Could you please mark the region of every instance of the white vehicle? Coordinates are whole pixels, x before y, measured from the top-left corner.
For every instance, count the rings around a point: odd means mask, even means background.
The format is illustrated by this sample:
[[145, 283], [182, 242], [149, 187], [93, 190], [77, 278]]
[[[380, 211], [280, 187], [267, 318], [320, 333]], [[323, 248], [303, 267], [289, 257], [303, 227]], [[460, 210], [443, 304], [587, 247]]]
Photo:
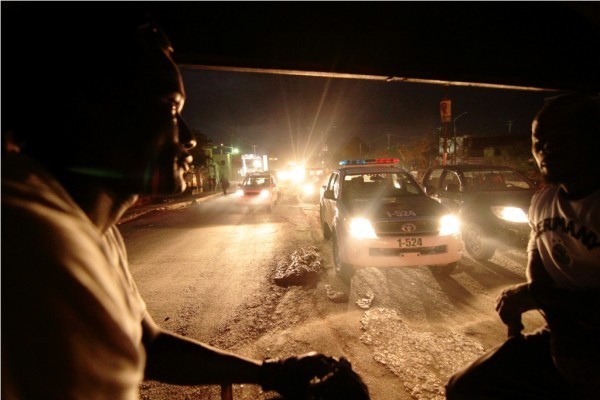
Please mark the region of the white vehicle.
[[333, 259], [336, 272], [347, 283], [359, 267], [375, 267], [379, 268], [427, 266], [436, 274], [450, 274], [462, 256], [463, 246], [458, 219], [444, 206], [427, 196], [411, 174], [399, 167], [397, 159], [342, 161], [338, 169], [333, 170], [323, 190], [320, 200], [320, 215], [324, 238], [333, 240]]

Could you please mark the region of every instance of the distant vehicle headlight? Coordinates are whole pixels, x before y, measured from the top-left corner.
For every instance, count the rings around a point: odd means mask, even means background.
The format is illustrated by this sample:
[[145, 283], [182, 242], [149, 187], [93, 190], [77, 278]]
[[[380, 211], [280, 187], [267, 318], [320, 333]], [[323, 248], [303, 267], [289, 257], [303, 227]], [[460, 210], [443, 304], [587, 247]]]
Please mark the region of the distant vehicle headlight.
[[289, 180], [289, 174], [285, 171], [280, 171], [279, 173], [278, 171], [278, 176], [279, 180], [283, 181], [288, 180]]
[[455, 234], [459, 232], [460, 228], [460, 222], [458, 218], [452, 215], [445, 215], [440, 218], [440, 229], [439, 234], [443, 236]]
[[377, 238], [374, 230], [369, 220], [362, 218], [354, 218], [350, 220], [350, 234], [356, 238], [365, 239], [373, 239]]
[[270, 191], [265, 189], [261, 190], [261, 191], [259, 195], [262, 198], [266, 198], [270, 197]]
[[313, 185], [311, 184], [304, 184], [302, 187], [302, 191], [304, 195], [308, 196], [313, 194], [315, 191], [315, 189]]
[[511, 222], [525, 223], [529, 221], [527, 215], [521, 208], [515, 207], [494, 206], [490, 208], [494, 214], [499, 218]]
[[233, 194], [237, 197], [243, 197], [244, 193], [245, 192], [241, 189], [239, 189]]

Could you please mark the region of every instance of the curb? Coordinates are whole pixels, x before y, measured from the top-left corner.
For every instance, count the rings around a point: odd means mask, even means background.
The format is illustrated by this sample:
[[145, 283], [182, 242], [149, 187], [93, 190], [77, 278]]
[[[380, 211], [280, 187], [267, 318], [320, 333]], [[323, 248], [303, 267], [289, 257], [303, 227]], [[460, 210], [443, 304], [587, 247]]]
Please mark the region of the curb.
[[137, 207], [133, 207], [127, 210], [125, 213], [117, 223], [119, 225], [130, 222], [142, 216], [151, 212], [165, 210], [172, 210], [186, 207], [192, 205], [201, 203], [209, 199], [222, 195], [220, 192], [195, 198], [183, 200], [167, 204], [159, 204]]

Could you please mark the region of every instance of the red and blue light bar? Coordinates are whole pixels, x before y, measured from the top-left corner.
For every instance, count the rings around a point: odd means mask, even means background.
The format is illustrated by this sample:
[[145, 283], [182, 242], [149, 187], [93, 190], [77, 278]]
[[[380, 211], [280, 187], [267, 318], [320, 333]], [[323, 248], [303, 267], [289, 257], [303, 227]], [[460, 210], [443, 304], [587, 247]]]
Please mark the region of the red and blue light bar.
[[388, 164], [398, 164], [401, 160], [398, 158], [378, 158], [376, 159], [367, 159], [347, 160], [343, 160], [338, 163], [342, 166], [351, 165], [365, 165]]

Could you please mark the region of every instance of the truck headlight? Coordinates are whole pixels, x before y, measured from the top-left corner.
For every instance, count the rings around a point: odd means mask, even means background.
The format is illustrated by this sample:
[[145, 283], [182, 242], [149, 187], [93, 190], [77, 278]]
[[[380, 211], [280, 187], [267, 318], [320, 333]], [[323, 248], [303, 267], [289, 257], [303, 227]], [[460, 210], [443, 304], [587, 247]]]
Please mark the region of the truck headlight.
[[242, 189], [238, 189], [235, 193], [234, 195], [237, 197], [243, 197], [244, 195], [244, 191]]
[[511, 222], [524, 223], [528, 222], [528, 218], [526, 213], [521, 208], [515, 207], [494, 206], [490, 208], [494, 214], [499, 218]]
[[453, 215], [445, 215], [440, 218], [440, 227], [439, 234], [443, 236], [455, 234], [459, 232], [460, 228], [460, 222], [458, 218]]
[[377, 238], [374, 230], [369, 220], [362, 218], [354, 218], [350, 220], [349, 229], [350, 227], [350, 235], [357, 238], [364, 239], [373, 239]]
[[261, 191], [259, 195], [259, 197], [264, 198], [268, 198], [270, 195], [270, 191], [265, 189], [261, 190]]

